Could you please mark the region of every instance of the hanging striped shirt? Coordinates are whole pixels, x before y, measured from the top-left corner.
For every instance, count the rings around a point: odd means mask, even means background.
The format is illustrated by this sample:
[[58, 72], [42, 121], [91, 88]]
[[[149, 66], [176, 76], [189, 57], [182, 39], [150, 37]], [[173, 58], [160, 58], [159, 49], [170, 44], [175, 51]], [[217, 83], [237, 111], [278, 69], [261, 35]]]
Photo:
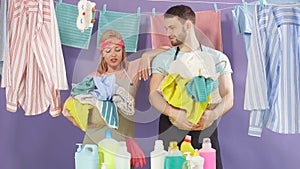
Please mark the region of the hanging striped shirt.
[[8, 111], [15, 112], [20, 105], [25, 111], [25, 115], [35, 115], [40, 114], [46, 111], [50, 104], [50, 113], [53, 117], [59, 115], [61, 110], [60, 103], [60, 95], [59, 90], [64, 90], [68, 89], [64, 62], [55, 14], [53, 0], [41, 0], [37, 1], [33, 0], [9, 0], [8, 7], [8, 23], [9, 31], [8, 35], [9, 41], [6, 47], [3, 71], [3, 77], [1, 86], [6, 88], [6, 95], [7, 103], [6, 107]]
[[300, 5], [284, 6], [267, 6], [263, 8], [257, 6], [255, 10], [254, 29], [251, 37], [249, 54], [245, 94], [244, 108], [251, 111], [250, 118], [249, 135], [260, 137], [262, 133], [262, 127], [265, 126], [275, 132], [287, 134], [291, 134], [300, 133], [300, 59], [299, 49], [300, 23]]

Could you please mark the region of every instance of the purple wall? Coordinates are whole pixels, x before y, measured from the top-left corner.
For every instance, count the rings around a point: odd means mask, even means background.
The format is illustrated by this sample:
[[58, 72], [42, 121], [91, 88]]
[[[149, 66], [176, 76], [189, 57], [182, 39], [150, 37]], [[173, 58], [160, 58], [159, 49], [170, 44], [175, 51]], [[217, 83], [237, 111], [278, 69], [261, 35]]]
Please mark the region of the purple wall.
[[[249, 112], [243, 110], [244, 90], [245, 86], [246, 66], [246, 59], [243, 40], [241, 36], [236, 36], [232, 20], [231, 9], [222, 11], [222, 28], [224, 52], [230, 59], [234, 72], [233, 77], [235, 93], [235, 103], [233, 109], [225, 116], [222, 119], [219, 126], [219, 131], [224, 169], [294, 169], [300, 166], [299, 156], [300, 144], [300, 135], [283, 135], [277, 134], [266, 129], [263, 130], [262, 138], [251, 137], [247, 135], [249, 116]], [[47, 112], [41, 115], [34, 117], [25, 117], [22, 110], [18, 110], [15, 114], [5, 111], [5, 90], [0, 88], [0, 169], [74, 169], [74, 153], [76, 149], [75, 143], [82, 141], [84, 133], [74, 126], [62, 116], [53, 119]], [[170, 7], [179, 3], [167, 2], [154, 2], [142, 0], [132, 0], [128, 1], [120, 0], [94, 0], [97, 4], [97, 9], [102, 9], [103, 4], [107, 3], [107, 10], [125, 12], [135, 12], [139, 5], [142, 13], [140, 32], [145, 32], [140, 35], [139, 44], [140, 51], [150, 46], [150, 41], [148, 33], [149, 21], [146, 16], [155, 7], [157, 12], [163, 12]], [[147, 98], [149, 85], [148, 82], [142, 82], [142, 86], [139, 91], [138, 95], [137, 104], [138, 113], [137, 118], [138, 122], [137, 127], [139, 142], [148, 157], [153, 148], [153, 142], [156, 137], [158, 125], [157, 120], [158, 114], [149, 106]], [[82, 54], [81, 50], [69, 47], [63, 46], [64, 55], [66, 64], [67, 76], [70, 86], [73, 78], [73, 74], [76, 70], [76, 61], [81, 59]], [[213, 4], [193, 3], [183, 3], [190, 6], [196, 11], [213, 9]], [[63, 91], [61, 97], [64, 101], [69, 94], [69, 91]], [[218, 5], [219, 9], [232, 6], [234, 5]], [[139, 57], [139, 53], [129, 56], [129, 59]], [[239, 0], [222, 0], [225, 2], [242, 2]], [[74, 4], [78, 1], [64, 0], [64, 2]]]

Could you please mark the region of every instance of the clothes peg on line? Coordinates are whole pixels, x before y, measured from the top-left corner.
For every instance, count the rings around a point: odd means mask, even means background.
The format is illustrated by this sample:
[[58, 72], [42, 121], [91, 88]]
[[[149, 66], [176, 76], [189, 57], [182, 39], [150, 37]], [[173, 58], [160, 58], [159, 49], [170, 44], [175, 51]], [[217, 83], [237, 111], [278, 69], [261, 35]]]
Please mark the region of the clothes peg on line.
[[153, 9], [152, 7], [152, 17], [156, 16], [155, 15], [155, 11], [156, 12], [154, 7]]
[[265, 4], [264, 0], [260, 0], [260, 6], [263, 7], [265, 6]]
[[140, 15], [141, 8], [139, 6], [137, 9], [137, 14]]
[[107, 4], [104, 4], [103, 7], [103, 12], [105, 15], [107, 8]]
[[244, 10], [247, 10], [247, 5], [248, 5], [246, 1], [244, 0], [242, 0]]
[[217, 3], [214, 3], [214, 8], [216, 12], [217, 14], [219, 10], [218, 11]]

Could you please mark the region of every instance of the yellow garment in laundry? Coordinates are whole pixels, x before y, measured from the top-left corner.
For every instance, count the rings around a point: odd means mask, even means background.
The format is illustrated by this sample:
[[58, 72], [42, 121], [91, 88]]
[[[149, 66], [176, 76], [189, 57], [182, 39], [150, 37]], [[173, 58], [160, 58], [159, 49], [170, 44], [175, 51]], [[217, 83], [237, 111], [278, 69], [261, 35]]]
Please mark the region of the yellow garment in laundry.
[[211, 95], [208, 95], [207, 101], [205, 102], [198, 102], [189, 97], [186, 91], [186, 87], [184, 86], [191, 80], [186, 78], [182, 78], [178, 73], [174, 73], [166, 76], [161, 85], [161, 89], [163, 97], [164, 97], [169, 104], [177, 108], [183, 109], [186, 110], [187, 117], [187, 121], [188, 120], [194, 124], [198, 123], [204, 111], [207, 107], [209, 104], [210, 99]]
[[95, 107], [89, 104], [82, 104], [78, 101], [76, 99], [70, 98], [65, 104], [65, 105], [69, 112], [75, 120], [76, 122], [83, 131], [86, 131], [88, 126], [88, 120], [89, 110]]

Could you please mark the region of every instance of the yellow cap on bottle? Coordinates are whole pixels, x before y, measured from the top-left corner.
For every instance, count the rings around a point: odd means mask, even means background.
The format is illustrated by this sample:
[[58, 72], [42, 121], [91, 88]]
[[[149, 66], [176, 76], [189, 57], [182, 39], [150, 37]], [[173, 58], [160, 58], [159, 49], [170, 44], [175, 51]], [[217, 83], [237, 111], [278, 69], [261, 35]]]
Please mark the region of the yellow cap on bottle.
[[168, 150], [178, 150], [179, 149], [177, 145], [177, 142], [176, 141], [172, 141], [168, 143], [170, 144], [169, 145]]

